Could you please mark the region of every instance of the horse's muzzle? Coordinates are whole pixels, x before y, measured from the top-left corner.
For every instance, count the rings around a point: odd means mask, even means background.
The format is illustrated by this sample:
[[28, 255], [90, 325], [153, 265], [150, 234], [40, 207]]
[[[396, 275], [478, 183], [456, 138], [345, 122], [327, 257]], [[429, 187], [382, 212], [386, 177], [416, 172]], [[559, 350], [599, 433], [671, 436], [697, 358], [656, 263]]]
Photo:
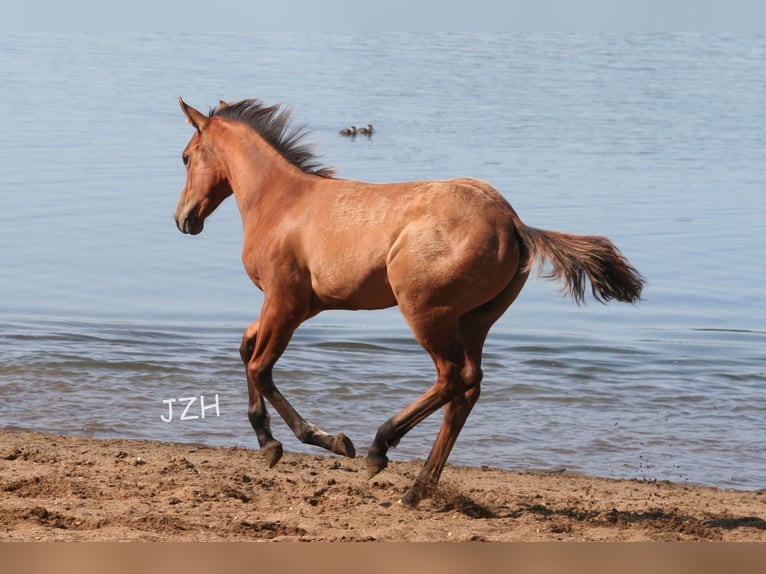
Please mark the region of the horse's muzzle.
[[193, 235], [197, 235], [203, 230], [204, 222], [202, 219], [198, 218], [194, 210], [189, 210], [180, 216], [174, 215], [177, 227], [182, 233]]

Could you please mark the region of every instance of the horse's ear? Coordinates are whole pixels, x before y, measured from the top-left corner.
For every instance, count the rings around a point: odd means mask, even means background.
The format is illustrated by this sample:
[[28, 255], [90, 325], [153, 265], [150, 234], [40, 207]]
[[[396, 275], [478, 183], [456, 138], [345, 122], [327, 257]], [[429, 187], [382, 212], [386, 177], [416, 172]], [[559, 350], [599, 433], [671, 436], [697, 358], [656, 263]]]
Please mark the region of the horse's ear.
[[223, 100], [220, 100], [217, 109], [217, 111], [220, 111], [228, 107], [229, 104]]
[[202, 132], [207, 126], [209, 122], [209, 118], [194, 108], [185, 103], [182, 98], [179, 98], [179, 102], [182, 110], [187, 118], [187, 122], [194, 126], [198, 132]]

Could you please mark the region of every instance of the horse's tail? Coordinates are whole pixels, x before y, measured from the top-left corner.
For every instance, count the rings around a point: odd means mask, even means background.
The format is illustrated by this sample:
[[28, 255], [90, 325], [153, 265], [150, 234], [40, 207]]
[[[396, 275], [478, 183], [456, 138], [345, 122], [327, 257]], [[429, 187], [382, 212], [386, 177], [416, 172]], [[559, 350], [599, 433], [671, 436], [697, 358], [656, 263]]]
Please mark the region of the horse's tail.
[[563, 290], [579, 304], [583, 303], [585, 296], [586, 276], [590, 283], [593, 295], [597, 301], [605, 303], [613, 299], [620, 301], [633, 303], [639, 300], [644, 283], [642, 276], [627, 260], [610, 240], [605, 237], [577, 235], [538, 229], [527, 226], [517, 220], [516, 228], [528, 254], [524, 268], [524, 272], [530, 272], [535, 265], [542, 271], [546, 260], [550, 263], [550, 270], [542, 276], [546, 278], [563, 281], [564, 285]]

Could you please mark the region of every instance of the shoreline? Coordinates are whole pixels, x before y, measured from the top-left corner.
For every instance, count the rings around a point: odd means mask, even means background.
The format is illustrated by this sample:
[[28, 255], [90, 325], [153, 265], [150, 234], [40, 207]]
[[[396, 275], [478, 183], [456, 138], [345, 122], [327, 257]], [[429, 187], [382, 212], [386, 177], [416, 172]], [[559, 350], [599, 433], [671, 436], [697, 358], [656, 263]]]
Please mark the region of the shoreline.
[[350, 459], [333, 456], [289, 453], [271, 470], [256, 451], [241, 447], [217, 447], [152, 441], [52, 435], [38, 432], [0, 430], [0, 540], [5, 541], [464, 541], [766, 541], [766, 490], [742, 491], [668, 482], [600, 478], [564, 472], [519, 471], [446, 465], [437, 494], [412, 510], [397, 503], [420, 469], [421, 463], [391, 461], [389, 467], [369, 482], [366, 477], [364, 456]]

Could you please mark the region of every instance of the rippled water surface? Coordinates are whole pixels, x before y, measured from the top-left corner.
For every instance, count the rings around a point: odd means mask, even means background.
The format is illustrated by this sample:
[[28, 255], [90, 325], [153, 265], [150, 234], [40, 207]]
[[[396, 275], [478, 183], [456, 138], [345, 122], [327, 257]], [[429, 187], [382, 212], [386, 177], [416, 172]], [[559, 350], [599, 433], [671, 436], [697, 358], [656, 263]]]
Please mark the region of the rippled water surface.
[[[247, 279], [240, 263], [241, 225], [234, 201], [224, 202], [199, 237], [182, 236], [171, 219], [185, 176], [179, 155], [191, 134], [176, 103], [178, 95], [203, 110], [219, 101], [255, 96], [293, 106], [296, 122], [308, 124], [323, 161], [338, 168], [340, 177], [376, 181], [473, 176], [489, 180], [508, 198], [525, 221], [537, 227], [609, 235], [648, 279], [645, 300], [636, 306], [591, 303], [581, 309], [560, 298], [555, 284], [533, 280], [491, 333], [485, 350], [483, 394], [454, 449], [450, 462], [511, 468], [562, 468], [605, 476], [666, 479], [745, 489], [766, 487], [766, 290], [763, 283], [766, 228], [766, 36], [590, 36], [362, 35], [334, 36], [13, 36], [0, 39], [5, 111], [0, 148], [0, 427], [227, 445], [258, 446], [245, 415], [247, 395], [238, 349], [242, 330], [257, 317], [262, 295]], [[316, 316], [300, 328], [277, 367], [276, 384], [305, 416], [331, 432], [346, 431], [362, 452], [382, 422], [424, 392], [434, 380], [430, 360], [414, 341], [396, 309], [376, 312], [334, 312]], [[400, 459], [426, 457], [440, 421], [437, 414], [410, 433], [391, 454]], [[342, 126], [375, 124], [374, 137], [351, 140], [336, 134]], [[303, 446], [275, 416], [274, 431], [289, 450], [316, 452]]]

